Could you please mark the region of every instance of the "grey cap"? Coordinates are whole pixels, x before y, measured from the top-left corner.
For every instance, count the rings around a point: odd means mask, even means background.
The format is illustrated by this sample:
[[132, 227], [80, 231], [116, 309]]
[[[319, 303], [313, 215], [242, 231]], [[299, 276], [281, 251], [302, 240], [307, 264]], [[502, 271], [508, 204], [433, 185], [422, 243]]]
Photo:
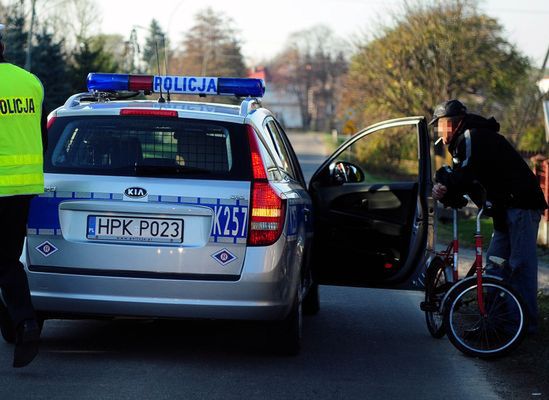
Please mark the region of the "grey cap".
[[451, 117], [463, 115], [467, 114], [467, 109], [465, 105], [456, 99], [452, 99], [439, 104], [435, 108], [433, 115], [433, 119], [429, 122], [429, 126], [435, 123], [439, 118], [446, 117]]

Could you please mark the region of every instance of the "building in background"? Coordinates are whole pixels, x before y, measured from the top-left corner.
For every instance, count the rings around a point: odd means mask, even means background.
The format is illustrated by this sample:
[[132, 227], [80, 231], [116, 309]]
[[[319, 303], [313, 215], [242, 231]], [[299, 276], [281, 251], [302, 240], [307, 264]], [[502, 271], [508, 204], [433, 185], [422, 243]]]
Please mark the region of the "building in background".
[[288, 90], [287, 86], [274, 83], [267, 68], [262, 66], [251, 68], [248, 73], [248, 77], [263, 79], [266, 86], [265, 96], [261, 99], [264, 106], [272, 111], [283, 126], [287, 129], [303, 129], [303, 122], [299, 105], [299, 100], [295, 94]]

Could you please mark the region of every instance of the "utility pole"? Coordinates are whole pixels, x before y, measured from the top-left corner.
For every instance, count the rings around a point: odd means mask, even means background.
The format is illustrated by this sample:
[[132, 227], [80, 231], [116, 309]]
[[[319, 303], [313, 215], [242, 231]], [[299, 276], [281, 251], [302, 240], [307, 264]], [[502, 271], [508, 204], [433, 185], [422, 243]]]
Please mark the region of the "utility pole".
[[35, 10], [36, 0], [32, 0], [31, 2], [32, 6], [31, 15], [31, 20], [29, 29], [28, 33], [27, 44], [27, 51], [26, 56], [25, 67], [24, 65], [25, 70], [30, 71], [31, 69], [31, 56], [32, 44], [33, 30], [35, 22]]

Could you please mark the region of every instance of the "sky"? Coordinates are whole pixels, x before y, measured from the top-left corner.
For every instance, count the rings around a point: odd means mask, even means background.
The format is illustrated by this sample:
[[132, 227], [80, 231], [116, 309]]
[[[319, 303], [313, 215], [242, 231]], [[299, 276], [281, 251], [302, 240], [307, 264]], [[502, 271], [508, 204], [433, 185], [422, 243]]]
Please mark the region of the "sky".
[[[400, 10], [402, 6], [402, 0], [275, 0], [268, 1], [232, 0], [91, 0], [97, 4], [102, 16], [101, 29], [103, 33], [119, 33], [127, 37], [133, 26], [148, 27], [152, 18], [157, 19], [165, 31], [169, 34], [172, 44], [180, 43], [184, 31], [193, 25], [193, 14], [209, 6], [230, 16], [240, 32], [240, 38], [243, 42], [242, 51], [247, 61], [253, 64], [272, 57], [281, 51], [289, 34], [320, 24], [328, 25], [341, 38], [349, 40], [354, 36], [369, 32], [377, 26], [379, 22], [389, 21], [388, 16], [391, 11]], [[481, 0], [480, 7], [487, 14], [498, 19], [505, 29], [504, 35], [512, 43], [516, 44], [520, 50], [534, 61], [535, 65], [541, 66], [549, 45], [549, 0]], [[138, 36], [144, 37], [147, 33], [145, 29], [137, 29]]]

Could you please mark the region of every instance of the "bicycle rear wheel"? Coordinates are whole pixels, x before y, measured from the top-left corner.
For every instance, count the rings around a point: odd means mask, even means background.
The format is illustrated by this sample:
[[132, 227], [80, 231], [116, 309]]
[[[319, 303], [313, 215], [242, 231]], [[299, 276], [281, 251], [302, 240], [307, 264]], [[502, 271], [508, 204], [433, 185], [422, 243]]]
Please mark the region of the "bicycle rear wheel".
[[430, 264], [426, 272], [425, 291], [425, 316], [427, 327], [431, 335], [435, 338], [442, 338], [445, 334], [443, 313], [441, 310], [440, 304], [450, 284], [447, 280], [445, 272], [446, 269], [451, 267], [447, 265], [442, 258], [436, 256]]
[[452, 290], [447, 299], [444, 309], [444, 322], [448, 338], [457, 349], [468, 355], [486, 358], [501, 356], [511, 351], [518, 346], [524, 337], [526, 330], [525, 306], [521, 298], [510, 285], [494, 278], [484, 277], [482, 286], [483, 297], [485, 305], [485, 315], [480, 314], [478, 301], [476, 279], [468, 279], [461, 282]]

